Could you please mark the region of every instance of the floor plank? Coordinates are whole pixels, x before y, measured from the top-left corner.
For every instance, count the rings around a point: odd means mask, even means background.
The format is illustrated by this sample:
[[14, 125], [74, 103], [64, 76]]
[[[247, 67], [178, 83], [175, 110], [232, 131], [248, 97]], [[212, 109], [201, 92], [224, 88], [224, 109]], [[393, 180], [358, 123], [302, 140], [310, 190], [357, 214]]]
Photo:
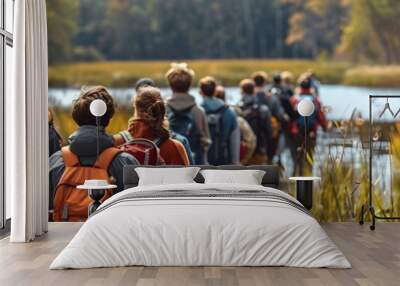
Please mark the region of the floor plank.
[[226, 285], [231, 286], [301, 285], [307, 286], [330, 285], [368, 286], [372, 285], [383, 286], [399, 285], [400, 261], [400, 223], [378, 223], [376, 231], [372, 232], [365, 226], [360, 226], [355, 223], [331, 223], [322, 225], [331, 238], [345, 254], [352, 264], [353, 268], [348, 270], [338, 269], [313, 269], [278, 267], [134, 267], [99, 269], [52, 271], [48, 270], [50, 263], [80, 228], [81, 224], [77, 223], [51, 223], [49, 227], [49, 233], [29, 244], [10, 244], [7, 238], [0, 240], [0, 285], [7, 286], [28, 285], [32, 286], [39, 285], [125, 285], [148, 286], [179, 286], [183, 285], [206, 286]]

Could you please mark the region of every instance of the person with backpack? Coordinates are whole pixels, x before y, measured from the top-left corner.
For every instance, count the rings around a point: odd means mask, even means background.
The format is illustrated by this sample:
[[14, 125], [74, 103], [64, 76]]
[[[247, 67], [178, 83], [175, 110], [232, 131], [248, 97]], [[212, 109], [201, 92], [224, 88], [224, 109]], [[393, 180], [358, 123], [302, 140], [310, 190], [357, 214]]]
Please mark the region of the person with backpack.
[[[86, 191], [77, 189], [77, 185], [83, 185], [85, 181], [91, 179], [104, 180], [117, 185], [116, 192], [123, 191], [123, 167], [127, 165], [138, 165], [138, 161], [131, 155], [122, 151], [114, 146], [113, 138], [106, 133], [105, 129], [108, 125], [115, 112], [114, 101], [112, 97], [106, 88], [102, 86], [96, 86], [89, 88], [83, 88], [79, 97], [73, 102], [72, 113], [72, 118], [79, 127], [68, 139], [69, 144], [51, 156], [49, 160], [50, 170], [50, 189], [49, 196], [50, 210], [53, 210], [53, 217], [54, 221], [84, 221], [87, 217], [88, 207], [92, 201], [88, 196]], [[106, 103], [107, 109], [105, 114], [99, 118], [99, 130], [97, 130], [96, 119], [90, 112], [90, 103], [96, 99], [100, 99]], [[105, 198], [111, 195], [111, 191], [107, 191]], [[99, 150], [96, 147], [98, 142]]]
[[225, 165], [240, 164], [240, 131], [235, 112], [220, 99], [214, 96], [215, 94], [217, 83], [215, 79], [211, 77], [205, 77], [200, 80], [199, 86], [203, 101], [201, 105], [205, 111], [212, 143], [208, 151], [208, 162], [212, 165]]
[[280, 78], [276, 73], [273, 78], [274, 82], [269, 88], [268, 86], [268, 75], [264, 72], [257, 72], [253, 74], [252, 78], [254, 82], [255, 86], [255, 91], [256, 97], [260, 104], [264, 104], [268, 106], [272, 115], [279, 124], [284, 124], [287, 118], [285, 112], [282, 107], [279, 100], [278, 94], [280, 94], [282, 90], [280, 84]]
[[272, 83], [268, 90], [267, 95], [269, 99], [275, 100], [276, 107], [275, 108], [277, 111], [272, 114], [278, 114], [272, 117], [275, 121], [272, 126], [276, 125], [275, 130], [273, 136], [274, 154], [278, 159], [278, 163], [281, 164], [281, 154], [284, 148], [284, 138], [283, 134], [284, 134], [288, 127], [289, 117], [286, 112], [282, 104], [282, 98], [284, 94], [284, 90], [282, 84], [281, 77], [280, 73], [274, 73], [272, 77]]
[[285, 71], [281, 73], [280, 77], [282, 92], [280, 97], [279, 97], [281, 104], [281, 105], [285, 112], [288, 116], [290, 121], [296, 120], [298, 115], [296, 110], [294, 110], [292, 105], [290, 101], [290, 99], [294, 94], [292, 83], [293, 76], [292, 73], [288, 72], [289, 71]]
[[176, 165], [189, 166], [189, 159], [184, 146], [177, 140], [171, 138], [171, 133], [168, 129], [168, 123], [166, 119], [166, 108], [159, 89], [151, 86], [146, 86], [138, 89], [136, 96], [133, 99], [134, 116], [128, 122], [128, 138], [126, 143], [121, 146], [123, 150], [135, 156], [142, 165]]
[[[193, 165], [195, 164], [192, 151], [189, 144], [189, 140], [184, 136], [170, 130], [170, 138], [179, 141], [183, 146], [184, 147], [189, 160], [189, 165]], [[133, 140], [133, 138], [129, 132], [130, 131], [125, 130], [118, 133], [113, 136], [116, 146], [120, 146], [132, 140]], [[136, 94], [137, 94], [140, 88], [147, 87], [157, 87], [156, 84], [153, 79], [149, 78], [140, 78], [135, 84], [135, 90]]]
[[279, 89], [273, 84], [268, 90], [267, 86], [268, 80], [268, 75], [264, 72], [256, 72], [251, 76], [255, 84], [255, 89], [256, 97], [260, 104], [267, 105], [271, 113], [271, 124], [272, 136], [270, 144], [269, 143], [267, 153], [268, 151], [269, 162], [273, 162], [272, 161], [277, 152], [281, 131], [286, 126], [287, 116], [284, 111], [279, 101], [278, 94], [281, 90], [279, 87]]
[[294, 167], [296, 165], [297, 161], [298, 147], [296, 135], [292, 134], [291, 130], [291, 126], [296, 123], [299, 116], [297, 111], [292, 104], [291, 99], [294, 95], [294, 90], [292, 84], [293, 77], [292, 73], [288, 71], [281, 72], [281, 82], [282, 92], [280, 98], [281, 105], [287, 115], [289, 120], [287, 124], [287, 128], [283, 129], [283, 133], [285, 141], [285, 148], [288, 148], [291, 158]]
[[245, 79], [240, 82], [240, 86], [242, 97], [240, 104], [242, 111], [242, 115], [248, 123], [257, 137], [256, 147], [252, 158], [247, 161], [248, 165], [253, 165], [271, 163], [272, 159], [272, 154], [267, 151], [271, 150], [270, 146], [272, 139], [271, 113], [269, 107], [257, 99], [255, 92], [255, 85], [253, 79]]
[[[291, 132], [296, 139], [297, 137], [297, 151], [298, 149], [296, 169], [299, 169], [300, 174], [305, 174], [305, 168], [308, 167], [310, 172], [312, 165], [304, 166], [304, 152], [307, 152], [308, 155], [312, 157], [316, 143], [317, 137], [317, 131], [320, 126], [325, 132], [327, 128], [327, 120], [323, 112], [321, 103], [319, 99], [315, 94], [310, 77], [301, 76], [299, 79], [299, 86], [296, 90], [296, 94], [290, 98], [293, 107], [296, 111], [299, 102], [304, 99], [310, 100], [313, 102], [315, 109], [313, 113], [307, 118], [307, 125], [304, 117], [299, 114], [297, 119], [291, 127]], [[305, 129], [307, 126], [307, 150], [304, 150], [305, 137]]]
[[[253, 156], [256, 146], [257, 138], [247, 121], [243, 117], [241, 108], [238, 106], [232, 106], [232, 110], [235, 112], [239, 130], [240, 136], [240, 147], [239, 156], [240, 164], [247, 165], [249, 161]], [[225, 92], [225, 88], [221, 85], [217, 85], [215, 92], [215, 96], [225, 102], [226, 98]]]
[[166, 73], [166, 77], [173, 94], [167, 99], [167, 113], [170, 129], [174, 132], [184, 136], [188, 139], [193, 155], [195, 164], [201, 165], [208, 163], [207, 155], [209, 146], [211, 145], [211, 141], [208, 126], [207, 118], [203, 109], [196, 103], [195, 99], [189, 92], [193, 80], [194, 74], [193, 70], [189, 69], [185, 63], [173, 63], [170, 70]]

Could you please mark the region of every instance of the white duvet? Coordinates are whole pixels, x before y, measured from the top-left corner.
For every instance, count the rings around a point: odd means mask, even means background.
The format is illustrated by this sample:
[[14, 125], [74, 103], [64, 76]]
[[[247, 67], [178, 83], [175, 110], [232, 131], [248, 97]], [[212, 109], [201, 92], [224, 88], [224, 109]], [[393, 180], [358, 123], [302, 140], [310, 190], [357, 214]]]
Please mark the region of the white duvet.
[[135, 192], [181, 190], [205, 192], [209, 189], [221, 191], [260, 190], [295, 201], [292, 197], [278, 190], [259, 186], [224, 184], [183, 184], [173, 185], [138, 187], [126, 190], [112, 197], [101, 206], [98, 213], [93, 216], [86, 222], [68, 245], [51, 264], [50, 269], [106, 267], [135, 265], [156, 266], [280, 266], [350, 268], [350, 264], [314, 218], [294, 206], [277, 201], [254, 198], [234, 197], [219, 198], [211, 197], [154, 198], [146, 199], [117, 201]]

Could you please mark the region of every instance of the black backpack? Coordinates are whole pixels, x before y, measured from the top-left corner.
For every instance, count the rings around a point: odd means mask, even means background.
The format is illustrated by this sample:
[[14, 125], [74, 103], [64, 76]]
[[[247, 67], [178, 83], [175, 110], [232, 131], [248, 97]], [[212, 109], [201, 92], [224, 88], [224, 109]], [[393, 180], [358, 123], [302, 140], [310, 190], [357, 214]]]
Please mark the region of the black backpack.
[[188, 139], [190, 147], [194, 153], [201, 152], [200, 135], [198, 128], [194, 119], [191, 111], [195, 104], [194, 104], [183, 110], [177, 110], [173, 108], [169, 105], [167, 106], [169, 110], [168, 114], [168, 118], [171, 130], [176, 133], [180, 134], [184, 136]]
[[252, 103], [254, 104], [250, 104], [242, 106], [242, 113], [244, 118], [248, 123], [257, 137], [257, 143], [256, 152], [260, 152], [264, 153], [266, 150], [267, 144], [270, 144], [272, 136], [271, 113], [268, 107], [264, 104], [256, 103]]
[[208, 123], [209, 130], [212, 141], [212, 143], [208, 151], [208, 160], [209, 164], [214, 165], [222, 165], [230, 163], [229, 138], [224, 134], [224, 123], [223, 119], [227, 106], [224, 105], [216, 110], [211, 111], [206, 109], [206, 115]]
[[272, 95], [278, 97], [276, 98], [280, 98], [284, 93], [284, 91], [282, 87], [278, 86], [274, 86], [270, 88], [269, 91]]

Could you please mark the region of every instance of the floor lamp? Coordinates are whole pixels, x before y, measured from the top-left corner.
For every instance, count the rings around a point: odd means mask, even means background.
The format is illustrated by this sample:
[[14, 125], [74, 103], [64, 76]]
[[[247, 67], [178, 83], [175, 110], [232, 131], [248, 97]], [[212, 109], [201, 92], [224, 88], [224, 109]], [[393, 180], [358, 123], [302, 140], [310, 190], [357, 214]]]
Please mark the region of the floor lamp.
[[[296, 190], [297, 194], [296, 197], [309, 211], [312, 207], [313, 197], [313, 181], [320, 179], [316, 177], [304, 177], [304, 167], [301, 167], [301, 177], [291, 177], [290, 180], [296, 181], [296, 186], [297, 186]], [[298, 103], [297, 109], [300, 115], [304, 117], [304, 144], [303, 148], [304, 158], [304, 166], [307, 164], [307, 142], [308, 132], [307, 128], [308, 122], [308, 117], [312, 115], [315, 111], [315, 107], [311, 99], [303, 99]]]
[[[299, 103], [297, 107], [299, 114], [304, 117], [304, 163], [307, 164], [307, 150], [308, 144], [307, 146], [308, 130], [308, 117], [312, 115], [315, 110], [315, 107], [311, 99], [304, 99], [299, 102]], [[302, 174], [303, 176], [304, 174], [304, 169], [303, 167]]]
[[[89, 197], [94, 201], [89, 205], [88, 212], [88, 216], [94, 213], [101, 204], [101, 199], [104, 197], [106, 190], [111, 189], [116, 187], [115, 185], [111, 185], [105, 180], [92, 179], [90, 180], [85, 180], [85, 184], [77, 187], [81, 189], [87, 190]], [[90, 107], [90, 112], [96, 119], [96, 161], [98, 160], [100, 151], [99, 141], [100, 125], [100, 119], [107, 111], [107, 105], [102, 99], [96, 99], [91, 102]]]

